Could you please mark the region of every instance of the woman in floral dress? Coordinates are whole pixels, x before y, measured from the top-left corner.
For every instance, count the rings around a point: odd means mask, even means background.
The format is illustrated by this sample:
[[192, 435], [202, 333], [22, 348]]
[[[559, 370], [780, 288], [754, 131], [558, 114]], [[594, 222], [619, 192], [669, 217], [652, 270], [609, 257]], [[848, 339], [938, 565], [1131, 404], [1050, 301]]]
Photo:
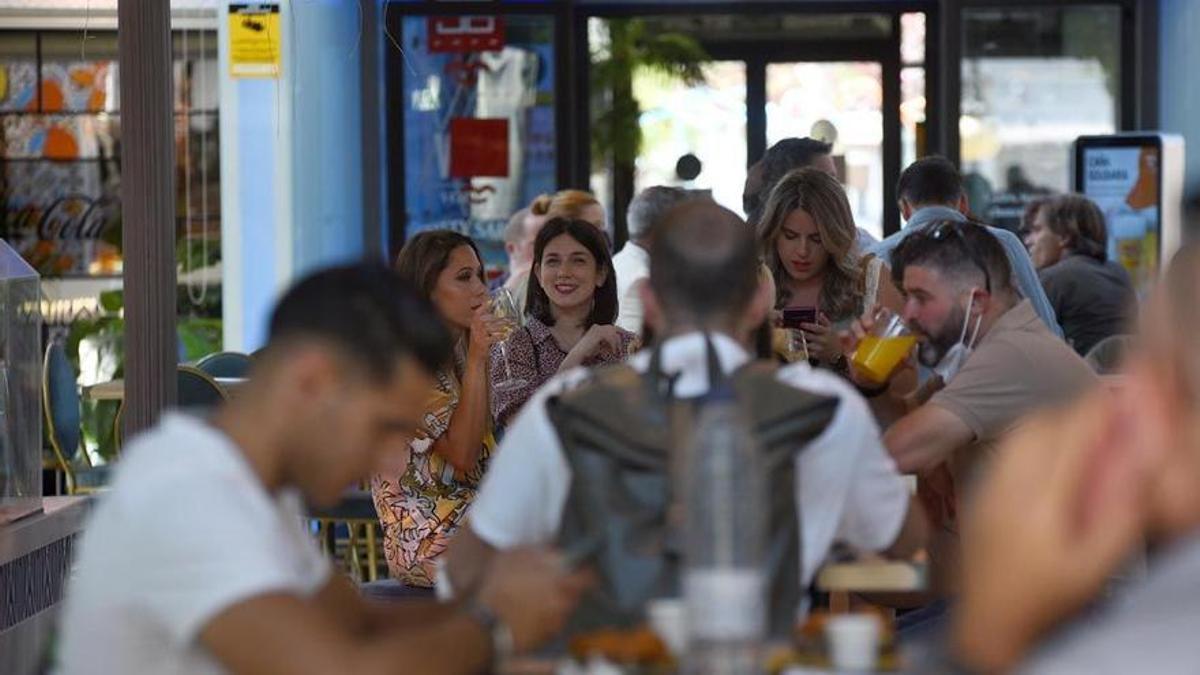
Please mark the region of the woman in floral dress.
[[488, 294], [480, 255], [472, 239], [451, 231], [432, 231], [417, 235], [406, 244], [397, 261], [396, 270], [432, 302], [456, 339], [455, 360], [439, 372], [419, 429], [409, 444], [407, 460], [399, 472], [373, 476], [372, 493], [384, 534], [384, 549], [391, 576], [411, 587], [433, 588], [437, 560], [462, 521], [478, 487], [494, 444], [488, 401], [488, 361], [490, 348], [503, 333], [504, 324], [488, 312]]

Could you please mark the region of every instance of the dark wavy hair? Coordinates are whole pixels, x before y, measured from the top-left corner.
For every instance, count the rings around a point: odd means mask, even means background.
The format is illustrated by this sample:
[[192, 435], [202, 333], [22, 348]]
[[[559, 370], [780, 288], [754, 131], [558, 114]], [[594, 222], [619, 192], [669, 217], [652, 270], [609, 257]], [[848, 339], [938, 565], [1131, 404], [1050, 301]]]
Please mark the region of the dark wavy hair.
[[418, 234], [406, 242], [397, 259], [394, 268], [400, 276], [414, 286], [426, 300], [430, 300], [439, 276], [448, 264], [451, 253], [460, 246], [469, 246], [480, 262], [480, 280], [487, 284], [483, 274], [482, 257], [474, 241], [465, 235], [449, 230], [432, 230]]
[[[595, 289], [593, 306], [584, 327], [612, 324], [616, 320], [618, 312], [618, 300], [615, 273], [604, 233], [587, 221], [563, 218], [552, 218], [543, 227], [535, 240], [532, 270], [536, 272], [541, 264], [545, 250], [549, 242], [561, 235], [568, 235], [587, 249], [594, 258], [598, 271], [603, 271], [606, 276], [604, 283]], [[537, 275], [531, 272], [528, 285], [526, 303], [526, 314], [537, 319], [547, 326], [553, 326], [555, 322], [552, 313], [549, 299]]]

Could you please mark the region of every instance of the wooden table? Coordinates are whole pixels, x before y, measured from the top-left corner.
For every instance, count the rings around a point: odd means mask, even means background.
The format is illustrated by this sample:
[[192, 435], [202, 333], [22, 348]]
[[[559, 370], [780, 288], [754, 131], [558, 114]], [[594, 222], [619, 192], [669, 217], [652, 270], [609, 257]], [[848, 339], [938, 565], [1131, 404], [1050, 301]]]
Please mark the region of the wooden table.
[[853, 610], [851, 596], [855, 594], [866, 594], [877, 597], [911, 597], [929, 590], [927, 564], [904, 561], [892, 561], [881, 559], [865, 560], [829, 564], [819, 569], [815, 582], [817, 589], [829, 593], [829, 608], [832, 613], [844, 613]]
[[818, 589], [829, 593], [844, 592], [887, 592], [892, 593], [919, 592], [927, 589], [927, 565], [903, 561], [871, 560], [828, 564], [820, 569], [815, 582]]
[[[83, 388], [83, 398], [94, 401], [124, 401], [125, 384], [123, 379], [116, 379]], [[231, 394], [247, 381], [246, 378], [230, 378], [218, 377], [213, 379]]]

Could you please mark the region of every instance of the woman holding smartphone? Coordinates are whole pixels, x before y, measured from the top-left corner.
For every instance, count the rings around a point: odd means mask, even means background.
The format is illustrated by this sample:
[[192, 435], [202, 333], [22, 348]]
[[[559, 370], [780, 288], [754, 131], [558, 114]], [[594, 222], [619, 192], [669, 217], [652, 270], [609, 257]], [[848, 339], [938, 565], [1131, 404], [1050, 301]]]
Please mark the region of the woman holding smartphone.
[[840, 328], [879, 305], [900, 312], [904, 301], [890, 280], [890, 272], [881, 260], [873, 256], [863, 257], [856, 247], [857, 231], [845, 192], [835, 178], [820, 170], [806, 168], [790, 172], [772, 189], [757, 229], [760, 253], [774, 276], [776, 287], [776, 309], [780, 311], [782, 325], [793, 331], [800, 344], [792, 349], [816, 364], [845, 372], [845, 360], [837, 333]]

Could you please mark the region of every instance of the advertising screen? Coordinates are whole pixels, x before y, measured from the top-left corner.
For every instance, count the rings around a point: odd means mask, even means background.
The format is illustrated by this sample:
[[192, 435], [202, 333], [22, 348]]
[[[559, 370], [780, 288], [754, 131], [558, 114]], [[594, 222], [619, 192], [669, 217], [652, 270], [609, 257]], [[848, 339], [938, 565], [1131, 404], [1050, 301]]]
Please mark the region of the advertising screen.
[[[1076, 185], [1082, 193], [1094, 201], [1105, 215], [1109, 236], [1108, 249], [1109, 259], [1118, 262], [1127, 269], [1136, 287], [1142, 290], [1155, 277], [1160, 263], [1161, 215], [1161, 147], [1153, 138], [1141, 139], [1119, 139], [1119, 144], [1081, 144]], [[1141, 143], [1128, 143], [1137, 140], [1145, 141]]]

